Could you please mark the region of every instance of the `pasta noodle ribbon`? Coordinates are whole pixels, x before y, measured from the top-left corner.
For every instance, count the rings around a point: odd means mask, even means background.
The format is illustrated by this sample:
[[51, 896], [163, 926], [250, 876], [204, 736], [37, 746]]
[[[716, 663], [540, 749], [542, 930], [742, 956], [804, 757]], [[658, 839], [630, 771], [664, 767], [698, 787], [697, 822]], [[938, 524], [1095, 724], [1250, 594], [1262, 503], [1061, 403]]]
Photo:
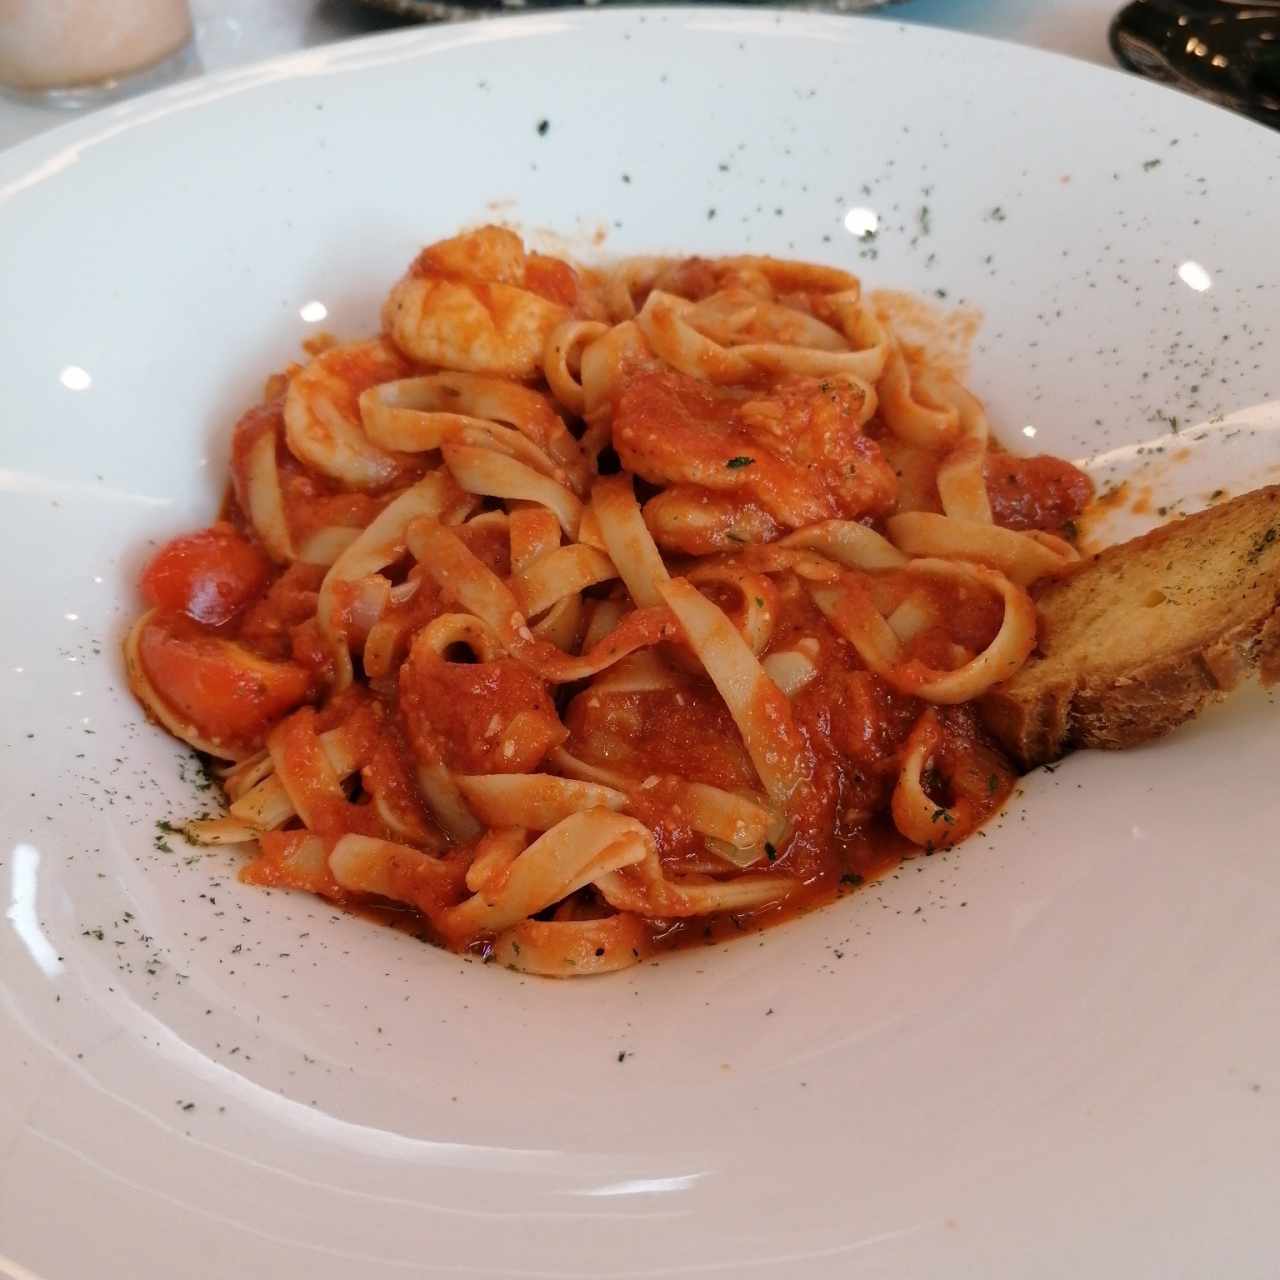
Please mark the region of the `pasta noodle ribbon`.
[[585, 452], [594, 463], [600, 451], [609, 441], [609, 413], [627, 371], [650, 358], [651, 353], [640, 328], [633, 320], [612, 327], [607, 333], [584, 348], [580, 358], [580, 373], [585, 416], [590, 426], [581, 443]]
[[427, 516], [458, 520], [472, 507], [472, 500], [462, 493], [445, 471], [432, 472], [386, 507], [332, 565], [321, 586], [317, 606], [317, 617], [321, 631], [329, 641], [335, 666], [335, 688], [340, 690], [351, 683], [353, 672], [346, 636], [349, 623], [343, 600], [344, 590], [379, 573], [405, 553], [408, 526], [416, 519]]
[[630, 477], [620, 475], [601, 479], [593, 490], [592, 509], [606, 548], [633, 600], [642, 608], [656, 606], [662, 601], [660, 588], [670, 577], [636, 502]]
[[481, 892], [487, 888], [495, 890], [501, 885], [511, 865], [530, 843], [528, 832], [520, 827], [498, 826], [487, 831], [475, 844], [474, 856], [466, 872], [465, 887], [472, 893]]
[[671, 265], [674, 260], [670, 258], [649, 256], [630, 258], [615, 268], [609, 275], [605, 288], [605, 300], [615, 328], [626, 322], [633, 320], [638, 312], [637, 295], [647, 295], [662, 272]]
[[961, 436], [939, 467], [936, 482], [943, 510], [947, 516], [987, 524], [993, 523], [993, 514], [985, 482], [984, 465], [990, 433], [985, 410], [977, 399], [953, 381], [947, 380], [939, 384], [938, 397], [954, 407]]
[[584, 544], [573, 544], [547, 553], [511, 580], [511, 589], [523, 613], [529, 617], [536, 617], [567, 597], [579, 593], [589, 587], [615, 579], [619, 573], [609, 557]]
[[803, 637], [791, 647], [777, 650], [769, 654], [763, 661], [762, 665], [769, 677], [788, 698], [793, 697], [820, 675], [817, 664], [820, 654], [820, 645], [814, 637]]
[[[875, 394], [867, 380], [876, 378], [885, 360], [880, 344], [866, 351], [827, 350], [826, 327], [815, 339], [823, 345], [806, 348], [766, 342], [723, 345], [705, 334], [701, 326], [721, 327], [726, 300], [718, 300], [718, 313], [706, 303], [698, 305], [657, 290], [651, 292], [636, 321], [650, 348], [669, 365], [690, 376], [719, 384], [748, 383], [762, 371], [777, 374], [841, 375], [858, 380], [868, 402], [874, 407]], [[766, 308], [752, 300], [747, 309], [756, 314]], [[812, 327], [820, 322], [812, 321], [807, 336], [814, 338]], [[879, 325], [875, 325], [873, 341], [879, 338]], [[867, 336], [862, 330], [855, 330], [859, 337]]]
[[779, 546], [817, 551], [847, 568], [869, 571], [903, 568], [908, 562], [908, 556], [876, 531], [854, 521], [828, 520], [813, 524], [780, 539]]
[[497, 889], [485, 888], [444, 914], [439, 927], [448, 935], [468, 937], [478, 934], [496, 934], [562, 900], [585, 885], [642, 860], [652, 847], [652, 837], [641, 823], [605, 809], [596, 809], [572, 814], [557, 823], [514, 859]]
[[510, 553], [512, 572], [516, 575], [526, 572], [544, 556], [549, 554], [560, 546], [561, 534], [558, 521], [552, 511], [531, 504], [513, 509], [509, 518]]
[[[635, 320], [653, 351], [673, 367], [689, 375], [718, 383], [749, 383], [760, 375], [844, 376], [860, 383], [873, 410], [876, 398], [871, 385], [882, 376], [890, 353], [890, 335], [878, 316], [862, 304], [859, 279], [842, 271], [765, 257], [742, 257], [725, 260], [710, 272], [718, 287], [696, 302], [665, 290], [664, 283], [679, 285], [679, 270], [655, 260], [616, 275], [609, 298], [617, 314], [634, 314], [637, 286], [648, 292]], [[779, 302], [779, 295], [803, 294], [811, 304], [808, 311]]]
[[559, 747], [551, 756], [555, 766], [568, 776], [592, 783], [622, 798], [621, 808], [625, 810], [633, 806], [638, 795], [659, 785], [690, 827], [711, 841], [716, 852], [737, 866], [750, 866], [765, 855], [765, 842], [777, 844], [782, 838], [784, 822], [765, 803], [713, 786], [667, 775], [638, 779], [586, 763]]
[[446, 910], [445, 904], [454, 898], [460, 888], [460, 866], [456, 860], [438, 858], [407, 845], [350, 833], [336, 840], [327, 858], [327, 868], [336, 883], [346, 890], [410, 904], [416, 907], [437, 927]]
[[[268, 751], [240, 781], [239, 793], [234, 795], [227, 819], [198, 820], [187, 824], [186, 833], [197, 843], [210, 844], [235, 843], [250, 839], [261, 832], [281, 827], [298, 813], [289, 792], [279, 776], [274, 756]], [[362, 767], [370, 754], [373, 716], [368, 706], [362, 706], [341, 726], [319, 735], [319, 744], [327, 771], [342, 782]]]
[[587, 411], [587, 396], [582, 381], [581, 365], [584, 349], [610, 332], [610, 326], [596, 321], [570, 320], [558, 325], [548, 337], [542, 360], [543, 371], [552, 392], [558, 401], [576, 416], [583, 417]]
[[550, 681], [561, 683], [590, 677], [638, 649], [674, 637], [675, 631], [669, 611], [663, 608], [637, 610], [624, 616], [617, 627], [580, 658], [573, 658], [533, 634], [510, 589], [463, 545], [456, 535], [432, 520], [419, 520], [409, 530], [409, 544], [414, 554], [448, 595], [488, 625], [508, 653], [522, 661]]
[[600, 876], [595, 882], [604, 898], [619, 911], [632, 911], [642, 915], [677, 918], [690, 916], [754, 910], [780, 902], [796, 890], [796, 881], [785, 874], [747, 873], [728, 880], [715, 880], [709, 877], [666, 878], [655, 856], [637, 859], [626, 871], [617, 870]]
[[489, 828], [513, 825], [537, 831], [546, 831], [570, 815], [592, 809], [605, 808], [615, 810], [624, 808], [626, 795], [609, 787], [545, 774], [490, 774], [456, 778], [459, 788], [474, 815]]
[[319, 530], [309, 536], [298, 552], [297, 557], [302, 563], [325, 567], [331, 566], [359, 537], [362, 531], [358, 528], [346, 526], [330, 526]]
[[337, 771], [333, 768], [314, 728], [315, 712], [310, 708], [295, 713], [275, 728], [268, 741], [268, 747], [277, 777], [293, 808], [308, 829], [321, 836], [337, 834], [346, 828], [349, 819], [348, 802]]
[[805, 782], [806, 751], [793, 722], [786, 698], [768, 676], [729, 618], [685, 579], [672, 579], [660, 587], [662, 597], [679, 622], [681, 629], [731, 713], [767, 794], [777, 805], [785, 807]]
[[416, 452], [438, 449], [449, 443], [496, 450], [584, 493], [587, 482], [587, 465], [578, 446], [546, 398], [529, 389], [498, 378], [462, 373], [445, 373], [381, 384], [362, 392], [359, 403], [368, 438], [389, 449]]
[[877, 385], [880, 412], [892, 432], [905, 443], [926, 450], [936, 451], [950, 447], [960, 434], [960, 418], [956, 407], [945, 398], [935, 380], [922, 373], [912, 374], [899, 342], [894, 337], [890, 342], [883, 373]]
[[812, 586], [810, 595], [837, 632], [852, 643], [867, 666], [895, 688], [931, 702], [951, 704], [972, 700], [1017, 671], [1036, 642], [1037, 617], [1034, 605], [1024, 591], [998, 572], [983, 566], [937, 559], [913, 560], [910, 572], [959, 581], [970, 580], [998, 594], [1004, 602], [1004, 614], [1000, 629], [988, 648], [955, 670], [944, 673], [903, 657], [901, 642], [874, 604], [866, 586], [854, 576], [846, 576], [837, 587]]
[[[766, 575], [752, 572], [740, 566], [727, 564], [712, 564], [694, 567], [686, 577], [706, 594], [706, 587], [722, 596], [721, 608], [733, 623], [754, 655], [760, 657], [772, 641], [778, 609], [778, 591]], [[735, 598], [733, 606], [722, 600], [725, 592]]]
[[295, 549], [285, 509], [277, 462], [278, 434], [273, 424], [264, 430], [260, 429], [249, 444], [244, 461], [245, 470], [241, 496], [247, 517], [268, 553], [277, 561], [286, 562], [295, 559]]
[[568, 488], [512, 458], [492, 450], [461, 445], [445, 445], [442, 450], [446, 465], [461, 488], [472, 494], [537, 502], [554, 512], [567, 536], [572, 539], [576, 537], [582, 509], [580, 501]]
[[1060, 575], [1079, 561], [1079, 554], [1067, 542], [1047, 534], [1024, 534], [987, 523], [979, 523], [926, 512], [910, 512], [890, 517], [886, 523], [893, 541], [906, 555], [924, 558], [943, 558], [976, 562], [998, 570], [1016, 584], [1024, 587], [1040, 579]]

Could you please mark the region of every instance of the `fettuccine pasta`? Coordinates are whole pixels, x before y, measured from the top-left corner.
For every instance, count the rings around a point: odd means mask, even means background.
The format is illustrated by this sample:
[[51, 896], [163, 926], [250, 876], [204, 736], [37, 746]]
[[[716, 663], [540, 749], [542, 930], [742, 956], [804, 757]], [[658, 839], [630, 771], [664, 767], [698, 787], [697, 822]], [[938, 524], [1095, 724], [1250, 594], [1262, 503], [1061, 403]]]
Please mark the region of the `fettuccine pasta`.
[[979, 400], [899, 337], [844, 270], [765, 257], [643, 258], [593, 270], [530, 252], [512, 231], [486, 227], [425, 248], [387, 297], [378, 337], [310, 343], [308, 360], [273, 377], [233, 433], [231, 492], [219, 523], [164, 546], [141, 579], [147, 607], [124, 642], [130, 687], [158, 724], [216, 762], [229, 803], [225, 815], [189, 823], [190, 840], [249, 847], [245, 881], [313, 892], [343, 906], [395, 905], [443, 945], [548, 977], [615, 972], [677, 943], [722, 938], [830, 899], [913, 851], [946, 849], [974, 831], [1004, 803], [1015, 774], [983, 732], [973, 704], [1019, 669], [1036, 645], [1037, 613], [1029, 587], [1074, 566], [1073, 521], [1091, 494], [1088, 480], [1066, 462], [1001, 453]]

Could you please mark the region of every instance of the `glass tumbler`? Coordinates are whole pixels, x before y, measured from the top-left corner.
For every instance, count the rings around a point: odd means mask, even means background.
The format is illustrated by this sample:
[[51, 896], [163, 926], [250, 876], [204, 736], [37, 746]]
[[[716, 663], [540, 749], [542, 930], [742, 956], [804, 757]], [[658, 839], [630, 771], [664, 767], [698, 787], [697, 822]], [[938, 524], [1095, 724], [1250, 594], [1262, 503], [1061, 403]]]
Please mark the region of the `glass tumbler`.
[[192, 23], [188, 0], [0, 0], [0, 84], [8, 93], [33, 101], [72, 107], [86, 106], [152, 87], [180, 75], [191, 59]]

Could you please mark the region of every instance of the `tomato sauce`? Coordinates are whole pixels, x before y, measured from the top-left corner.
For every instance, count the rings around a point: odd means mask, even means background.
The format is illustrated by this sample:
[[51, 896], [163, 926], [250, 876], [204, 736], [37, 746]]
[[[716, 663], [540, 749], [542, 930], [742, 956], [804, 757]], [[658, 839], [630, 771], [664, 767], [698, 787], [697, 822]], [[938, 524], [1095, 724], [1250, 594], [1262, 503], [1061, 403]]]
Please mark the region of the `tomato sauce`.
[[243, 751], [260, 748], [269, 729], [282, 717], [314, 694], [311, 673], [295, 663], [270, 661], [176, 613], [156, 613], [141, 632], [138, 657], [147, 676], [175, 712], [197, 728], [203, 737]]
[[298, 562], [292, 565], [279, 575], [245, 612], [239, 624], [239, 639], [257, 653], [275, 660], [281, 660], [294, 655], [294, 632], [315, 616], [319, 588], [324, 576], [324, 568]]
[[985, 458], [986, 483], [995, 522], [1003, 527], [1018, 531], [1039, 530], [1054, 532], [1070, 527], [1080, 516], [1093, 497], [1093, 484], [1090, 478], [1069, 462], [1050, 456], [1020, 457], [1007, 453], [991, 451]]
[[449, 768], [465, 774], [533, 772], [551, 749], [563, 742], [567, 734], [542, 680], [515, 659], [471, 663], [447, 661], [415, 651], [402, 667], [399, 682], [399, 703], [413, 748], [423, 760], [442, 759]]

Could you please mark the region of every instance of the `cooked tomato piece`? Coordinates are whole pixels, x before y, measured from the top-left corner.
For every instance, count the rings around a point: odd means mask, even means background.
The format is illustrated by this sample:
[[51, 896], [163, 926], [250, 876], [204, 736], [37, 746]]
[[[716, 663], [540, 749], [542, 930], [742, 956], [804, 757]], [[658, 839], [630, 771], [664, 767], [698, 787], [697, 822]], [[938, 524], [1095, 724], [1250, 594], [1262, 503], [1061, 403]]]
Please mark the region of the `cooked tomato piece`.
[[413, 654], [401, 669], [399, 687], [401, 709], [412, 746], [420, 759], [431, 760], [442, 756], [448, 767], [467, 773], [527, 772], [533, 770], [551, 749], [561, 744], [567, 735], [542, 680], [522, 664], [507, 658], [481, 663], [465, 663], [439, 660], [434, 654]]
[[985, 462], [986, 483], [996, 523], [1008, 529], [1057, 531], [1078, 518], [1093, 496], [1093, 480], [1069, 462], [1051, 456], [1019, 457], [1007, 453], [988, 452]]
[[205, 739], [240, 747], [260, 747], [268, 729], [283, 715], [309, 697], [311, 674], [293, 662], [267, 662], [242, 646], [197, 627], [178, 613], [157, 614], [143, 629], [139, 642], [140, 659], [146, 675], [169, 708], [193, 724]]
[[167, 611], [184, 613], [189, 617], [208, 626], [220, 626], [229, 621], [259, 594], [270, 578], [271, 564], [265, 555], [227, 524], [221, 522], [203, 531], [176, 538], [157, 551], [142, 575], [140, 590], [149, 604]]

